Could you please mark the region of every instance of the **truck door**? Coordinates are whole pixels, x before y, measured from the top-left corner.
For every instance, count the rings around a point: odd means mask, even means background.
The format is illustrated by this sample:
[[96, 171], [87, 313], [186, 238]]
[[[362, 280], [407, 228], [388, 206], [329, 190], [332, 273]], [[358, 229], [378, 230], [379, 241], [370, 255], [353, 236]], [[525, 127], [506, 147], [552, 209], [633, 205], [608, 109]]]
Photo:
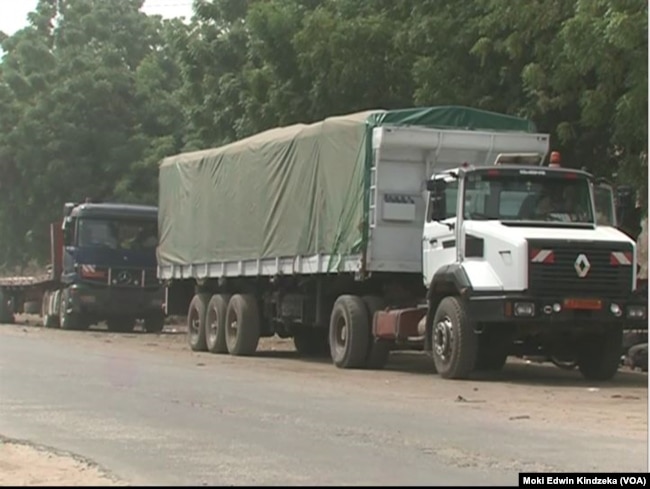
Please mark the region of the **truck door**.
[[441, 177], [427, 182], [428, 193], [426, 218], [424, 226], [422, 244], [423, 277], [425, 285], [429, 285], [436, 271], [443, 266], [456, 262], [456, 247], [455, 232], [458, 186], [458, 181], [450, 177]]

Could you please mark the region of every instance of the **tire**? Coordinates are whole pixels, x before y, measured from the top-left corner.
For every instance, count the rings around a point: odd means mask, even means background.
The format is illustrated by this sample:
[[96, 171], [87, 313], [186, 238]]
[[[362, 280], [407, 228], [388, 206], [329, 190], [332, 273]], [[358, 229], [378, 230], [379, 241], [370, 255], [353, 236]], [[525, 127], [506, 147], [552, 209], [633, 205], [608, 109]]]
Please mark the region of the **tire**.
[[51, 301], [56, 299], [56, 292], [52, 293], [46, 292], [43, 297], [42, 305], [41, 314], [43, 318], [43, 326], [46, 328], [56, 328], [60, 327], [58, 315], [54, 314], [50, 314], [51, 311], [50, 304]]
[[580, 347], [577, 361], [579, 369], [585, 379], [592, 381], [604, 381], [612, 379], [617, 373], [620, 363], [620, 353], [622, 345], [623, 335], [622, 327], [612, 327], [601, 334], [586, 337]]
[[230, 296], [220, 294], [212, 296], [207, 306], [206, 327], [206, 346], [208, 351], [215, 354], [223, 354], [228, 353], [228, 349], [226, 341], [226, 317]]
[[160, 314], [161, 315], [151, 316], [144, 319], [143, 328], [146, 333], [160, 333], [163, 331], [165, 323], [165, 319], [164, 315]]
[[391, 350], [393, 346], [393, 342], [375, 338], [373, 334], [373, 320], [375, 312], [382, 310], [385, 306], [383, 298], [375, 296], [364, 296], [363, 300], [366, 306], [368, 312], [369, 326], [369, 345], [366, 363], [367, 369], [383, 369], [389, 360]]
[[76, 331], [88, 329], [89, 325], [86, 319], [82, 314], [73, 312], [68, 314], [66, 305], [67, 299], [67, 294], [65, 290], [60, 293], [59, 319], [60, 329]]
[[9, 299], [6, 293], [5, 294], [1, 288], [0, 291], [0, 323], [9, 324], [14, 324], [14, 316], [11, 307], [9, 303]]
[[641, 343], [631, 347], [628, 352], [629, 366], [634, 369], [639, 367], [643, 372], [647, 372], [648, 368], [648, 343]]
[[294, 345], [299, 355], [305, 357], [325, 357], [329, 354], [328, 331], [323, 328], [308, 328], [306, 327], [295, 332], [293, 339]]
[[62, 312], [59, 317], [59, 321], [61, 329], [75, 331], [79, 331], [88, 329], [90, 325], [82, 315], [78, 313], [69, 313]]
[[134, 331], [135, 325], [135, 321], [133, 318], [123, 317], [114, 317], [106, 320], [107, 327], [110, 332], [121, 333], [129, 333]]
[[209, 294], [202, 293], [194, 295], [190, 303], [187, 316], [188, 343], [192, 351], [207, 351], [206, 337], [205, 330], [207, 308], [207, 304], [210, 298]]
[[467, 316], [459, 299], [453, 296], [443, 298], [437, 309], [434, 317], [432, 339], [432, 354], [436, 369], [442, 378], [449, 379], [466, 379], [474, 369], [477, 361], [478, 351], [478, 336], [474, 330], [474, 326]]
[[330, 317], [329, 336], [330, 354], [336, 367], [349, 369], [365, 367], [367, 362], [371, 332], [368, 320], [368, 311], [365, 303], [360, 297], [349, 295], [342, 295], [336, 300]]
[[229, 353], [234, 356], [246, 356], [254, 354], [258, 346], [260, 335], [260, 316], [256, 298], [252, 295], [244, 295], [236, 294], [230, 298], [226, 314], [225, 331], [226, 342]]

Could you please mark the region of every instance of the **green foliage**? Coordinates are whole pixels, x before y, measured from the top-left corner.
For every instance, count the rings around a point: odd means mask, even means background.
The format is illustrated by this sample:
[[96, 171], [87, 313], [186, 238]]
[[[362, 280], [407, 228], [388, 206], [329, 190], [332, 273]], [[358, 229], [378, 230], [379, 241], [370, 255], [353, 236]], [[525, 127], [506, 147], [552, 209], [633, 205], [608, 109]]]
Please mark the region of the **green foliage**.
[[59, 219], [63, 202], [91, 196], [107, 200], [156, 203], [158, 162], [165, 155], [223, 144], [275, 126], [314, 121], [332, 115], [372, 108], [398, 108], [416, 105], [459, 104], [531, 117], [542, 131], [551, 132], [554, 149], [562, 150], [566, 164], [635, 185], [647, 196], [647, 2], [640, 0], [478, 0], [471, 2], [448, 0], [196, 0], [190, 23], [148, 16], [141, 12], [142, 0], [40, 0], [26, 27], [10, 36], [0, 35], [3, 57], [0, 64], [0, 266], [48, 259], [48, 223]]
[[69, 0], [56, 3], [41, 0], [27, 27], [3, 41], [2, 48], [5, 53], [0, 70], [1, 135], [0, 140], [0, 168], [2, 172], [0, 200], [0, 262], [21, 263], [33, 257], [48, 258], [49, 223], [59, 219], [63, 203], [89, 196], [106, 200], [156, 201], [156, 160], [162, 156], [178, 151], [182, 143], [181, 129], [185, 118], [173, 93], [181, 86], [180, 71], [166, 39], [174, 25], [140, 13], [141, 0]]

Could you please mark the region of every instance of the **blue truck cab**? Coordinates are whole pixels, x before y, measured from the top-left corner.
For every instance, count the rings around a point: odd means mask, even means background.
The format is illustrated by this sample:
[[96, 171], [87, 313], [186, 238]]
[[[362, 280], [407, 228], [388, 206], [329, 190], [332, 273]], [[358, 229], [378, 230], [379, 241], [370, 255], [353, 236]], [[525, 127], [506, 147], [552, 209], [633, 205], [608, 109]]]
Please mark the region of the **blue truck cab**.
[[143, 320], [145, 332], [159, 332], [163, 330], [165, 316], [162, 307], [164, 292], [156, 276], [156, 252], [158, 241], [157, 222], [157, 207], [127, 204], [105, 203], [67, 203], [64, 207], [62, 234], [60, 285], [56, 291], [52, 291], [45, 304], [44, 319], [47, 326], [56, 324], [64, 329], [87, 329], [90, 325], [105, 321], [109, 330], [123, 332], [132, 331], [138, 319]]

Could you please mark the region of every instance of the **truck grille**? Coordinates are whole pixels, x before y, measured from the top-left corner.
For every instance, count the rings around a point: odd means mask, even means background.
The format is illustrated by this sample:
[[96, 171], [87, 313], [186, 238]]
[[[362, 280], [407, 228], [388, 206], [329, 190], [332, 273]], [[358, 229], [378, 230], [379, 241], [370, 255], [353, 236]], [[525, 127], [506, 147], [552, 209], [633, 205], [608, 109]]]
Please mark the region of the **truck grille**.
[[[159, 285], [155, 268], [148, 269], [136, 268], [123, 268], [96, 267], [85, 265], [80, 265], [80, 274], [83, 281], [94, 284], [101, 285], [109, 285], [113, 287], [127, 288], [140, 287], [158, 287]], [[83, 273], [83, 267], [90, 267], [91, 273]]]
[[580, 297], [597, 297], [620, 298], [627, 296], [632, 289], [633, 264], [611, 264], [612, 252], [627, 253], [628, 257], [632, 252], [632, 247], [618, 242], [595, 242], [536, 240], [528, 240], [529, 260], [529, 291], [541, 296]]

